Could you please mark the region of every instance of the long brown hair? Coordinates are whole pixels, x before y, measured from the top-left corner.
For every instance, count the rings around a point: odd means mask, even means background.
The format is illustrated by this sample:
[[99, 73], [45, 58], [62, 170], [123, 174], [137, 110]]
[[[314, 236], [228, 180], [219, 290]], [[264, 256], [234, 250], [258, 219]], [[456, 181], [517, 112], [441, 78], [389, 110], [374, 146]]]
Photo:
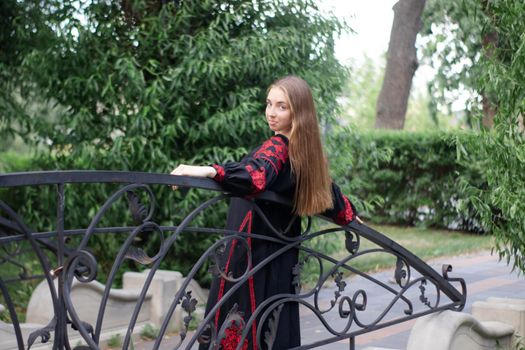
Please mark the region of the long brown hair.
[[301, 216], [318, 214], [332, 207], [333, 203], [331, 189], [331, 180], [328, 169], [326, 157], [322, 146], [315, 106], [311, 91], [307, 83], [301, 78], [294, 76], [286, 76], [273, 83], [269, 88], [277, 87], [283, 90], [288, 99], [292, 116], [292, 128], [289, 140], [289, 147], [288, 151], [292, 169], [296, 180], [296, 188], [294, 200], [294, 212]]

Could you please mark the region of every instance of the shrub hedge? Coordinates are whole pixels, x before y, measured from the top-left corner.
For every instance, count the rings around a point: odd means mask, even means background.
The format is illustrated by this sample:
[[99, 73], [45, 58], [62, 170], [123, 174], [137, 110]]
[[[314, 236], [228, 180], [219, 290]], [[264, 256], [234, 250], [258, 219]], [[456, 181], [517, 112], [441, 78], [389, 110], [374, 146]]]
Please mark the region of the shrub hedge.
[[[465, 150], [465, 139], [475, 137], [473, 133], [461, 132], [415, 132], [385, 131], [355, 132], [347, 127], [329, 140], [329, 156], [334, 179], [340, 183], [344, 191], [349, 194], [358, 205], [362, 216], [371, 221], [377, 223], [408, 225], [420, 225], [463, 230], [473, 232], [484, 232], [472, 202], [478, 199], [472, 195], [472, 189], [484, 189], [486, 182], [475, 149]], [[459, 155], [468, 155], [469, 162], [464, 157]]]
[[[396, 132], [355, 132], [346, 129], [327, 138], [330, 166], [334, 179], [357, 205], [361, 216], [370, 222], [406, 225], [420, 225], [458, 229], [474, 232], [484, 232], [472, 203], [480, 198], [476, 191], [485, 187], [485, 180], [475, 150], [465, 150], [462, 145], [474, 143], [458, 142], [476, 136], [466, 133], [442, 133], [430, 132], [418, 133]], [[0, 189], [0, 200], [4, 200], [16, 210], [34, 230], [53, 230], [56, 224], [55, 189], [51, 186], [38, 186], [30, 188]], [[90, 220], [102, 204], [119, 186], [110, 184], [106, 185], [85, 184], [66, 186], [66, 228], [87, 227]], [[164, 187], [155, 188], [157, 212], [154, 219], [162, 225], [171, 225], [192, 209], [188, 203], [198, 203], [211, 194], [191, 189], [186, 195], [187, 201], [181, 201], [180, 194]], [[214, 237], [195, 236], [179, 241], [162, 264], [161, 268], [188, 272], [196, 259], [213, 241]], [[94, 235], [89, 247], [97, 255], [100, 267], [99, 273], [102, 280], [112, 264], [114, 257], [125, 237], [121, 235]], [[11, 154], [0, 154], [3, 172], [49, 169], [50, 161], [41, 157], [15, 156]], [[100, 224], [104, 226], [128, 225], [131, 221], [125, 201], [121, 201]], [[197, 218], [195, 224], [223, 228], [225, 207], [220, 206], [203, 223], [201, 217]], [[157, 236], [142, 237], [141, 246], [154, 255], [160, 243]], [[206, 286], [209, 276], [204, 268], [198, 277]], [[142, 268], [131, 262], [123, 270]], [[459, 154], [468, 154], [470, 161], [460, 161]]]
[[[358, 206], [361, 215], [372, 222], [378, 223], [408, 225], [421, 225], [464, 230], [472, 232], [484, 232], [473, 204], [479, 198], [471, 189], [486, 189], [486, 181], [482, 172], [483, 163], [476, 149], [465, 149], [466, 145], [476, 144], [468, 141], [476, 136], [472, 133], [464, 132], [423, 132], [377, 131], [357, 132], [346, 128], [327, 138], [330, 167], [334, 179]], [[19, 156], [12, 153], [0, 153], [0, 171], [12, 172], [47, 168], [44, 164], [50, 162], [40, 158], [34, 159], [27, 155]], [[79, 213], [86, 213], [82, 208], [76, 208]], [[84, 214], [72, 216], [85, 218]], [[222, 227], [222, 223], [217, 223], [218, 227]], [[100, 198], [108, 198], [101, 194]]]
[[[57, 230], [56, 186], [42, 185], [24, 187], [0, 188], [0, 200], [5, 202], [19, 214], [32, 231], [48, 231]], [[65, 186], [65, 207], [64, 228], [69, 229], [86, 228], [108, 198], [124, 185], [120, 184], [98, 184], [70, 184]], [[143, 190], [138, 192], [141, 201], [148, 209], [153, 204], [156, 208], [154, 212], [154, 221], [160, 225], [170, 226], [178, 223], [199, 204], [217, 194], [197, 189], [186, 191], [173, 191], [168, 186], [152, 185], [151, 188], [156, 197], [152, 204]], [[210, 235], [205, 236], [186, 231], [183, 239], [178, 240], [161, 264], [162, 269], [181, 271], [186, 274], [200, 256], [215, 240], [216, 236]], [[97, 234], [92, 236], [87, 248], [95, 253], [99, 267], [97, 279], [104, 280], [109, 272], [121, 246], [127, 238], [126, 234]], [[55, 160], [43, 154], [32, 156], [23, 155], [17, 158], [10, 154], [0, 153], [1, 168], [0, 172], [17, 172], [47, 170], [53, 170], [52, 165]], [[133, 226], [135, 223], [129, 211], [126, 196], [112, 205], [111, 209], [102, 217], [98, 227]], [[191, 226], [224, 228], [226, 202], [207, 210], [207, 215], [196, 216]], [[146, 233], [138, 235], [134, 245], [144, 249], [151, 257], [157, 253], [162, 239], [157, 231], [152, 234]], [[119, 287], [123, 273], [128, 270], [140, 270], [148, 267], [128, 260], [117, 275], [115, 287]], [[210, 283], [207, 267], [202, 269], [197, 276], [204, 284]], [[80, 236], [72, 236], [68, 242], [73, 248], [80, 240]], [[86, 169], [85, 165], [79, 163], [75, 169]], [[31, 271], [37, 273], [42, 271]]]

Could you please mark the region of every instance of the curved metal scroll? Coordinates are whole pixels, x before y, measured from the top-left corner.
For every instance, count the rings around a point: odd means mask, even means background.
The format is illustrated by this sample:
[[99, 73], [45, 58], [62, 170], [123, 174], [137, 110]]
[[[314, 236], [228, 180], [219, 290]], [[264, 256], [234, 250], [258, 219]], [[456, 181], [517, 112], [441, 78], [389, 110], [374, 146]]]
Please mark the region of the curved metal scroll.
[[[312, 218], [308, 218], [307, 228], [300, 236], [292, 237], [283, 232], [273, 226], [262, 210], [255, 205], [255, 212], [271, 231], [271, 235], [192, 226], [197, 216], [214, 208], [216, 204], [229, 199], [230, 195], [220, 194], [198, 205], [178, 225], [162, 226], [155, 222], [155, 195], [149, 185], [171, 185], [222, 192], [220, 186], [210, 179], [132, 172], [94, 171], [61, 171], [51, 172], [16, 173], [0, 175], [0, 188], [40, 186], [56, 186], [56, 231], [35, 233], [7, 203], [0, 202], [0, 291], [9, 312], [7, 318], [12, 325], [13, 335], [19, 349], [30, 348], [36, 341], [47, 342], [52, 338], [55, 348], [71, 348], [71, 334], [76, 334], [92, 349], [99, 349], [110, 290], [119, 270], [129, 259], [150, 268], [124, 333], [123, 349], [131, 348], [138, 319], [155, 275], [169, 250], [179, 244], [186, 232], [208, 235], [218, 233], [222, 236], [199, 257], [165, 310], [165, 318], [158, 326], [161, 335], [152, 343], [153, 349], [160, 349], [171, 318], [180, 309], [184, 316], [177, 343], [169, 346], [176, 349], [189, 349], [199, 342], [209, 349], [219, 349], [227, 338], [237, 338], [237, 349], [241, 349], [245, 341], [252, 341], [248, 333], [256, 327], [256, 341], [259, 349], [271, 348], [278, 336], [280, 315], [288, 305], [298, 305], [326, 330], [325, 338], [297, 348], [312, 348], [354, 337], [374, 330], [445, 309], [462, 310], [466, 301], [466, 286], [462, 278], [449, 278], [450, 266], [445, 265], [440, 274], [402, 246], [368, 226], [355, 222], [343, 227], [331, 227], [315, 231]], [[253, 276], [277, 259], [292, 251], [300, 252], [300, 258], [292, 270], [294, 292], [272, 295], [257, 306], [251, 314], [243, 315], [235, 303], [221, 325], [216, 326], [215, 315]], [[79, 314], [72, 296], [74, 285], [89, 283], [97, 277], [99, 263], [88, 247], [95, 234], [126, 234], [125, 242], [120, 246], [106, 280], [102, 298], [93, 324], [86, 323]], [[47, 323], [24, 338], [10, 288], [11, 284], [37, 278], [46, 280], [55, 316]], [[109, 183], [122, 184], [102, 205], [87, 228], [65, 229], [65, 184]], [[213, 273], [218, 280], [228, 281], [231, 286], [197, 325], [195, 331], [190, 331], [190, 324], [196, 320], [197, 302], [190, 288], [190, 281], [210, 259], [214, 264]], [[384, 254], [394, 257], [396, 264], [394, 276], [396, 285], [392, 286], [361, 270], [353, 263], [369, 254]], [[338, 259], [308, 246], [309, 240], [338, 234], [344, 240], [348, 255]], [[218, 258], [225, 249], [236, 244], [246, 252], [246, 267], [238, 277], [230, 275]], [[100, 223], [117, 201], [127, 200], [133, 222], [130, 226], [100, 227]], [[392, 296], [379, 312], [373, 314], [370, 309], [372, 298], [369, 290], [354, 287], [347, 275], [356, 276]], [[250, 242], [269, 242], [280, 245], [274, 252], [253, 265]], [[144, 232], [160, 237], [157, 251], [150, 255], [135, 245], [136, 237]], [[28, 252], [35, 254], [42, 274], [33, 276], [22, 261]], [[304, 269], [312, 264], [318, 268], [315, 283], [308, 285], [303, 284]], [[273, 193], [264, 192], [257, 199], [289, 205], [287, 200]], [[362, 239], [374, 243], [377, 247], [364, 249], [361, 244]], [[73, 236], [80, 236], [77, 246], [65, 243]], [[332, 295], [327, 299], [322, 294], [328, 284]], [[148, 203], [141, 203], [140, 191], [144, 193]], [[4, 271], [18, 271], [7, 277]], [[329, 218], [318, 217], [325, 225]], [[416, 278], [412, 270], [420, 274]], [[341, 321], [335, 324], [334, 317]]]

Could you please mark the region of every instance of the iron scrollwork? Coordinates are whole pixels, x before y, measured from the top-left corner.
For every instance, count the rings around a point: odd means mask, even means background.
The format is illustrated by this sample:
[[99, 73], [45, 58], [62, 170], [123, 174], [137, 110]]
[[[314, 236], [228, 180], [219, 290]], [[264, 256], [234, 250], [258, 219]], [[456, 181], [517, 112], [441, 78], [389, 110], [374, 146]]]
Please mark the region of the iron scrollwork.
[[[19, 271], [10, 275], [0, 275], [0, 288], [19, 349], [31, 348], [39, 340], [44, 343], [53, 340], [55, 347], [70, 348], [70, 332], [77, 333], [90, 349], [100, 348], [103, 323], [111, 287], [124, 261], [131, 261], [150, 268], [125, 332], [123, 349], [130, 348], [139, 313], [144, 304], [153, 279], [170, 249], [183, 239], [183, 233], [188, 231], [204, 235], [217, 234], [221, 235], [198, 259], [173, 297], [159, 328], [159, 337], [154, 341], [153, 348], [160, 349], [172, 317], [179, 307], [185, 316], [175, 349], [189, 349], [198, 342], [212, 349], [221, 349], [224, 338], [234, 336], [238, 341], [237, 349], [241, 349], [253, 325], [257, 325], [257, 344], [262, 349], [271, 349], [276, 338], [281, 312], [286, 304], [295, 304], [318, 321], [327, 332], [323, 339], [303, 346], [309, 348], [347, 339], [352, 339], [357, 335], [444, 309], [462, 310], [466, 299], [466, 285], [462, 278], [449, 278], [450, 266], [444, 266], [441, 275], [404, 248], [373, 229], [354, 222], [346, 226], [325, 228], [315, 231], [314, 220], [326, 223], [326, 218], [308, 218], [303, 232], [297, 237], [286, 235], [292, 224], [282, 231], [274, 227], [261, 209], [255, 206], [256, 213], [269, 228], [271, 235], [250, 234], [251, 241], [264, 240], [281, 245], [278, 250], [254, 266], [247, 233], [191, 226], [196, 217], [229, 197], [211, 180], [156, 174], [121, 172], [51, 172], [0, 175], [0, 187], [57, 186], [57, 231], [35, 233], [7, 203], [0, 202], [0, 270]], [[243, 315], [235, 304], [227, 313], [226, 319], [218, 328], [213, 319], [214, 313], [244, 284], [260, 270], [290, 250], [297, 250], [302, 255], [292, 270], [292, 292], [274, 295], [260, 303], [251, 315]], [[95, 322], [91, 324], [81, 318], [72, 297], [74, 283], [86, 284], [96, 280], [99, 274], [97, 257], [89, 250], [88, 244], [94, 235], [121, 232], [126, 234], [125, 242], [120, 246], [106, 280]], [[7, 285], [38, 278], [46, 280], [55, 315], [47, 324], [23, 338], [16, 308]], [[121, 183], [122, 187], [111, 194], [94, 215], [86, 228], [65, 229], [64, 184], [99, 183]], [[156, 199], [150, 185], [175, 185], [218, 191], [218, 195], [200, 204], [176, 225], [162, 226], [154, 221]], [[207, 264], [211, 266], [209, 272], [232, 285], [224, 296], [199, 323], [194, 331], [190, 331], [190, 323], [196, 323], [197, 301], [190, 287], [190, 281]], [[371, 254], [384, 254], [395, 258], [394, 285], [382, 281], [358, 268], [357, 261]], [[322, 251], [311, 248], [307, 243], [316, 237], [339, 236], [343, 241], [348, 255], [337, 259]], [[100, 222], [120, 199], [126, 200], [132, 226], [101, 227]], [[245, 251], [246, 267], [237, 277], [225, 267], [223, 256], [233, 244]], [[374, 300], [370, 289], [361, 288], [354, 282], [358, 277], [375, 289], [381, 289], [390, 295], [390, 300], [379, 308], [373, 308]], [[34, 274], [20, 261], [27, 252], [36, 254], [42, 274]], [[145, 234], [159, 236], [156, 251], [150, 254], [141, 246], [139, 236]], [[287, 201], [272, 193], [264, 193], [259, 197], [285, 205]], [[376, 247], [364, 249], [361, 243], [363, 239], [374, 243]], [[73, 235], [78, 237], [76, 247], [68, 242]], [[309, 275], [309, 283], [304, 283], [305, 275]], [[331, 296], [326, 298], [326, 286]], [[460, 291], [452, 284], [460, 284]]]

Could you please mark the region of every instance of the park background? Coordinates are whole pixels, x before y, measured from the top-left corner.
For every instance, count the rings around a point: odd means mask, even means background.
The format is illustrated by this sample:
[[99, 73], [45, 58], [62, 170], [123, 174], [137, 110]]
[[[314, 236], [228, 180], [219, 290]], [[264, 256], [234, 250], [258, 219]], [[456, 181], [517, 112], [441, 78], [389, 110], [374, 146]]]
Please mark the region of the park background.
[[[236, 160], [270, 135], [263, 117], [266, 86], [284, 74], [300, 75], [313, 87], [332, 175], [357, 206], [366, 222], [429, 230], [439, 240], [451, 229], [495, 238], [484, 242], [516, 268], [524, 272], [525, 230], [525, 155], [523, 113], [525, 106], [525, 24], [521, 19], [525, 6], [521, 1], [466, 1], [407, 0], [374, 3], [377, 7], [394, 6], [393, 24], [376, 17], [391, 44], [379, 57], [343, 57], [339, 47], [352, 37], [376, 41], [353, 33], [352, 7], [338, 8], [344, 2], [286, 1], [67, 1], [8, 1], [2, 1], [0, 33], [0, 168], [4, 172], [62, 169], [117, 170], [168, 173], [179, 163], [200, 164]], [[3, 189], [0, 195], [40, 231], [52, 230], [56, 208], [48, 205], [55, 193], [41, 189]], [[114, 186], [102, 185], [75, 191], [68, 196], [66, 227], [84, 227]], [[157, 218], [161, 224], [175, 221], [210, 194], [198, 190], [176, 193], [167, 188], [159, 188]], [[162, 268], [186, 271], [213, 239], [181, 242]], [[100, 254], [99, 264], [111, 266], [112, 257], [103, 258], [103, 252], [118, 249], [123, 238], [95, 236], [89, 247]], [[221, 228], [225, 209], [199, 219], [202, 225]], [[130, 221], [125, 211], [116, 211], [111, 217], [113, 227]], [[392, 26], [414, 22], [412, 28], [390, 34]], [[337, 243], [320, 241], [325, 249], [338, 249]], [[159, 243], [143, 236], [145, 249]], [[413, 83], [416, 72], [426, 72]], [[205, 271], [201, 273], [202, 282], [206, 285]]]

